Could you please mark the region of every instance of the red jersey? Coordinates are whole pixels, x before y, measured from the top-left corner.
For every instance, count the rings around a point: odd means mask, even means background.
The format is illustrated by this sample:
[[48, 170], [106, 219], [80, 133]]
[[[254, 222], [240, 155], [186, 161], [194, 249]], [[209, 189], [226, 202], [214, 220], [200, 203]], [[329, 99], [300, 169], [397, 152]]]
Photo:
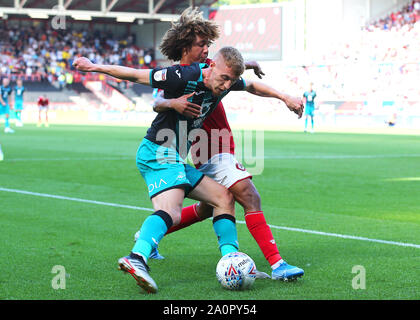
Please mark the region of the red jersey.
[[[235, 147], [233, 138], [232, 131], [228, 122], [223, 104], [220, 102], [210, 115], [207, 116], [202, 125], [202, 129], [206, 131], [208, 139], [208, 153], [206, 157], [203, 156], [203, 159], [209, 160], [213, 156], [220, 153], [228, 153], [235, 154]], [[196, 162], [194, 158], [193, 159], [194, 163], [197, 168], [203, 164], [198, 161]], [[211, 59], [206, 59], [205, 63], [209, 65], [211, 63]], [[201, 154], [197, 151], [196, 154], [198, 156]], [[212, 128], [214, 131], [212, 136]]]
[[[202, 161], [208, 160], [213, 156], [220, 153], [228, 153], [235, 154], [235, 146], [231, 129], [228, 122], [224, 108], [222, 103], [220, 102], [214, 110], [203, 122], [202, 129], [205, 130], [208, 138], [208, 151], [206, 156], [201, 156], [200, 149], [196, 152], [191, 154], [199, 156]], [[200, 167], [203, 163], [193, 158], [193, 161], [196, 167]]]
[[43, 98], [45, 97], [40, 96], [38, 100], [38, 106], [48, 106], [49, 102], [48, 98]]

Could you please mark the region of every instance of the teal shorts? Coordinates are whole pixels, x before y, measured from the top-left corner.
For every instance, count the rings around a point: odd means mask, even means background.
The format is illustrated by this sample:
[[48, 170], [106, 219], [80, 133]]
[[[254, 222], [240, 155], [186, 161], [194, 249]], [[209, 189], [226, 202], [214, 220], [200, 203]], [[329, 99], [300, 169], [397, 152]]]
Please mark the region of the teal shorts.
[[150, 198], [170, 189], [177, 188], [181, 188], [185, 190], [185, 197], [200, 183], [205, 175], [185, 162], [174, 149], [165, 147], [152, 142], [147, 139], [143, 139], [137, 151], [136, 164], [147, 185]]
[[23, 109], [23, 101], [21, 100], [15, 100], [15, 104], [14, 107], [15, 111], [22, 111]]
[[314, 116], [315, 107], [307, 106], [305, 108], [305, 115]]
[[10, 112], [10, 108], [8, 104], [5, 105], [5, 106], [0, 103], [0, 115], [5, 114], [9, 114]]

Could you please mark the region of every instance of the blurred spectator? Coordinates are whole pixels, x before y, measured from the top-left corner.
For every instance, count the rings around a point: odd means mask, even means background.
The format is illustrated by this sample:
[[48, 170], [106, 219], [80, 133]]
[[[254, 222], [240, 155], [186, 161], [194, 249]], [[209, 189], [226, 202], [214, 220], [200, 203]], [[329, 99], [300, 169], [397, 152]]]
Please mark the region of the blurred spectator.
[[150, 67], [151, 61], [152, 63], [152, 58], [150, 54], [148, 53], [147, 52], [144, 58], [144, 62], [147, 67]]
[[71, 89], [73, 82], [74, 78], [72, 73], [71, 72], [67, 72], [65, 75], [66, 87], [69, 89]]

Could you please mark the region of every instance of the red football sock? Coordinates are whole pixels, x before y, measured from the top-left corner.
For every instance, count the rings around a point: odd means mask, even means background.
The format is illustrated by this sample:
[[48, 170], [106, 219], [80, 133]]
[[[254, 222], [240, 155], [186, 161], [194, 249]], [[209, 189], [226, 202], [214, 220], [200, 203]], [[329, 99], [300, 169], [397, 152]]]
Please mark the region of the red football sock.
[[266, 259], [272, 267], [277, 262], [282, 259], [280, 255], [274, 239], [270, 228], [267, 224], [264, 215], [262, 211], [258, 211], [254, 212], [249, 212], [245, 213], [245, 218], [246, 224], [250, 232], [258, 244]]
[[197, 204], [193, 204], [193, 205], [183, 208], [181, 214], [181, 219], [179, 224], [171, 227], [167, 230], [166, 235], [178, 230], [189, 226], [197, 222], [202, 221], [197, 214], [196, 208]]

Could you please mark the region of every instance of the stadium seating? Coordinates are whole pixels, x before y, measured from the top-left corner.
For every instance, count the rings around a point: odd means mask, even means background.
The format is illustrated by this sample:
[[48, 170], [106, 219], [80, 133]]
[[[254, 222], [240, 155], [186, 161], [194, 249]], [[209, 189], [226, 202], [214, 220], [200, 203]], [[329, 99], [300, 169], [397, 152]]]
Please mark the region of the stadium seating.
[[[47, 30], [31, 27], [24, 27], [14, 28], [0, 23], [0, 69], [2, 77], [9, 77], [13, 82], [18, 78], [24, 80], [27, 94], [25, 96], [26, 101], [35, 101], [41, 92], [47, 92], [51, 97], [51, 101], [63, 101], [68, 100], [69, 90], [76, 94], [82, 92], [86, 93], [90, 92], [83, 84], [87, 79], [105, 81], [106, 76], [99, 79], [98, 75], [82, 75], [72, 68], [72, 62], [76, 56], [85, 56], [98, 63], [115, 64], [130, 66], [138, 68], [154, 67], [157, 63], [153, 59], [153, 50], [137, 47], [134, 35], [124, 35], [119, 39], [110, 32], [102, 33], [98, 31], [90, 32], [67, 29], [61, 32], [47, 28]], [[145, 64], [145, 58], [149, 54], [152, 58], [150, 64]], [[67, 81], [67, 76], [72, 79]], [[71, 89], [67, 88], [70, 83]]]
[[[322, 55], [314, 58], [304, 65], [282, 65], [283, 69], [270, 84], [280, 85], [284, 91], [301, 93], [306, 90], [309, 82], [314, 82], [319, 98], [325, 101], [366, 101], [367, 97], [377, 95], [388, 101], [391, 97], [403, 100], [420, 101], [420, 93], [415, 79], [420, 78], [420, 62], [418, 58], [420, 30], [420, 0], [415, 0], [400, 9], [365, 26], [358, 35], [350, 39], [344, 39], [323, 49]], [[59, 88], [65, 86], [65, 80], [59, 81], [59, 77], [63, 78], [69, 71], [73, 77], [72, 84], [78, 84], [79, 91], [91, 92], [83, 85], [87, 80], [98, 81], [106, 81], [110, 88], [114, 88], [132, 100], [137, 96], [151, 96], [151, 89], [138, 85], [122, 85], [111, 78], [94, 74], [82, 75], [71, 68], [72, 60], [79, 55], [86, 56], [95, 62], [126, 65], [141, 68], [156, 66], [156, 60], [147, 65], [143, 62], [150, 50], [135, 46], [135, 38], [131, 35], [125, 35], [118, 38], [110, 32], [88, 32], [69, 29], [62, 32], [49, 29], [43, 30], [31, 27], [12, 28], [0, 22], [0, 72], [15, 81], [17, 77], [25, 79], [28, 94], [25, 99], [32, 99], [30, 92], [50, 91], [61, 102], [67, 95], [59, 92]], [[277, 65], [270, 69], [281, 69]]]

